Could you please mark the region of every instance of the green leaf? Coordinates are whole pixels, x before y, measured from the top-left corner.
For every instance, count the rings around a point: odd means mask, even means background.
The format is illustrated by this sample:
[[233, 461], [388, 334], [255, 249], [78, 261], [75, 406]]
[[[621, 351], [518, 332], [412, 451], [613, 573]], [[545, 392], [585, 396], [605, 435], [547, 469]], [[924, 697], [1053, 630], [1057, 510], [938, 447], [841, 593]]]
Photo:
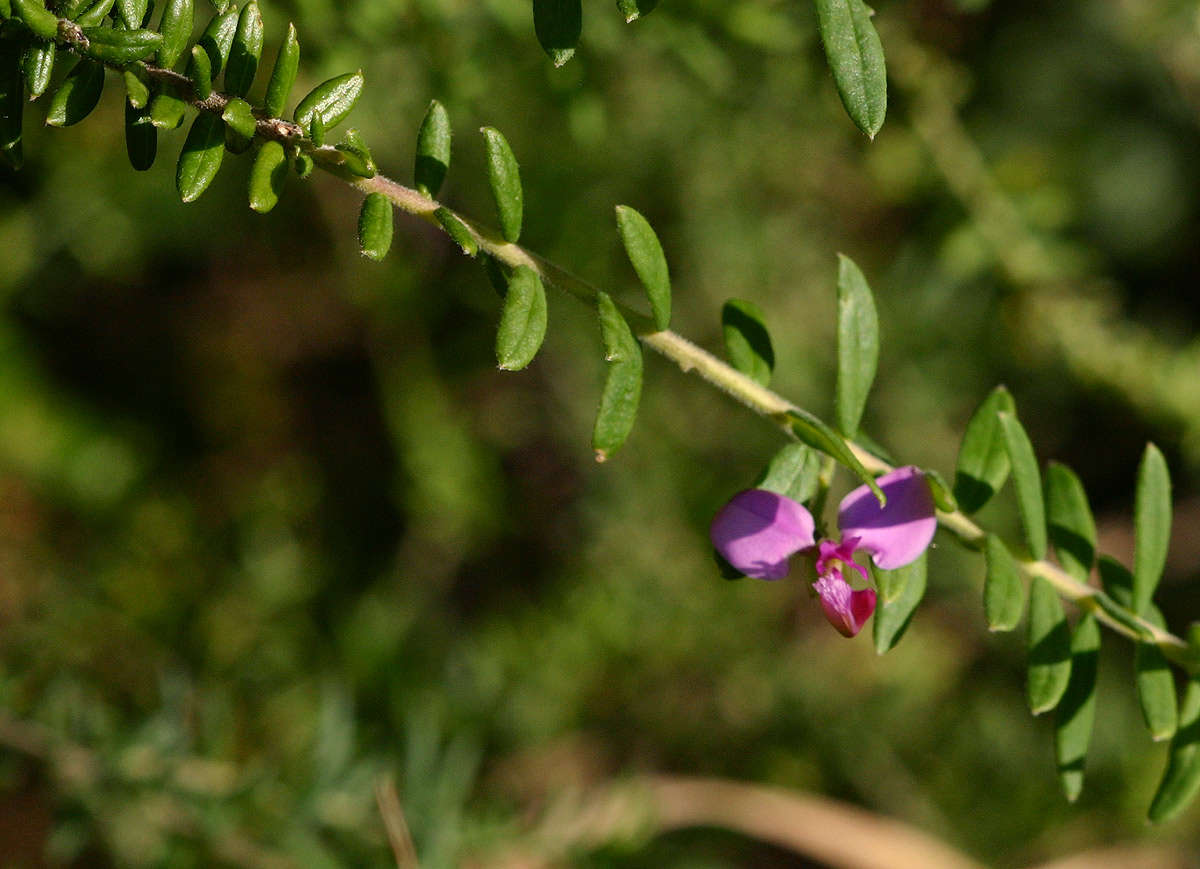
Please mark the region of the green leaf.
[[157, 151], [157, 128], [144, 120], [145, 112], [134, 107], [127, 101], [125, 105], [125, 129], [127, 152], [132, 167], [138, 171], [148, 170], [153, 165]]
[[172, 68], [187, 49], [190, 41], [194, 23], [194, 0], [167, 0], [159, 28], [162, 38], [157, 57], [158, 65], [164, 68]]
[[852, 438], [856, 435], [866, 401], [876, 373], [879, 348], [878, 320], [872, 293], [861, 271], [850, 258], [840, 254], [837, 286], [838, 304], [838, 369], [835, 398], [835, 414], [838, 427], [844, 436]]
[[345, 74], [332, 78], [320, 84], [301, 100], [294, 111], [294, 119], [306, 131], [310, 130], [314, 117], [319, 117], [326, 132], [332, 129], [345, 119], [353, 108], [361, 94], [364, 82], [362, 71]]
[[1008, 478], [1010, 466], [1006, 443], [998, 418], [1000, 412], [1015, 413], [1015, 406], [1011, 395], [1004, 386], [997, 386], [973, 414], [967, 425], [958, 455], [954, 486], [954, 494], [963, 512], [970, 514], [982, 508], [1003, 485]]
[[186, 114], [187, 105], [175, 92], [173, 86], [168, 84], [163, 86], [163, 90], [152, 98], [149, 109], [150, 122], [158, 129], [171, 130], [178, 128], [182, 123]]
[[193, 121], [182, 149], [176, 172], [176, 188], [183, 202], [193, 202], [204, 192], [216, 176], [220, 168], [224, 153], [225, 136], [224, 132], [225, 126], [220, 117], [203, 111]]
[[1025, 587], [1020, 577], [1017, 565], [1003, 542], [995, 534], [987, 534], [985, 552], [987, 570], [984, 586], [984, 610], [990, 631], [1009, 631], [1014, 629], [1020, 621], [1025, 606]]
[[483, 127], [480, 132], [484, 135], [489, 185], [496, 205], [502, 234], [506, 241], [514, 244], [519, 239], [523, 216], [523, 194], [518, 165], [514, 155], [506, 140], [499, 131], [491, 127]]
[[490, 283], [498, 296], [503, 299], [507, 293], [507, 287], [508, 275], [503, 264], [497, 259], [486, 253], [482, 253], [479, 257], [482, 261], [484, 269]]
[[658, 4], [659, 0], [617, 0], [617, 7], [627, 23], [631, 23], [641, 17], [650, 13]]
[[1169, 749], [1167, 766], [1148, 813], [1149, 820], [1154, 823], [1164, 822], [1178, 815], [1200, 791], [1200, 675], [1193, 675], [1189, 681], [1179, 711], [1179, 725]]
[[81, 14], [75, 18], [75, 22], [81, 27], [92, 27], [100, 25], [114, 6], [114, 0], [98, 0], [90, 6]]
[[958, 504], [950, 488], [938, 471], [925, 467], [922, 471], [928, 484], [936, 507], [940, 510], [947, 512], [954, 512], [958, 510]]
[[756, 483], [755, 487], [782, 494], [798, 502], [806, 502], [815, 495], [817, 489], [821, 458], [816, 452], [804, 444], [798, 443], [788, 443], [778, 451], [764, 470]]
[[478, 244], [474, 236], [464, 222], [450, 210], [444, 207], [440, 207], [434, 211], [434, 217], [447, 233], [467, 256], [474, 257], [478, 252]]
[[893, 648], [906, 630], [926, 590], [926, 556], [923, 552], [916, 561], [895, 570], [881, 570], [871, 565], [871, 572], [876, 584], [878, 597], [873, 627], [873, 636], [876, 652], [881, 655]]
[[292, 87], [297, 76], [300, 50], [294, 24], [289, 23], [286, 35], [277, 55], [267, 87], [264, 102], [264, 109], [271, 118], [282, 117]]
[[272, 140], [263, 143], [259, 150], [252, 167], [249, 179], [249, 204], [251, 209], [259, 213], [267, 213], [275, 207], [283, 190], [288, 170], [286, 153], [281, 143]]
[[1135, 647], [1135, 682], [1139, 703], [1144, 720], [1153, 740], [1160, 741], [1173, 737], [1177, 727], [1176, 703], [1177, 699], [1173, 672], [1169, 663], [1158, 646], [1150, 643], [1140, 642]]
[[763, 311], [752, 302], [739, 299], [730, 299], [723, 305], [721, 317], [726, 356], [733, 367], [764, 387], [769, 384], [775, 362], [775, 358]]
[[581, 0], [533, 0], [533, 10], [535, 31], [540, 44], [552, 60], [556, 67], [562, 66], [573, 56], [580, 37], [582, 24], [582, 7]]
[[196, 98], [200, 100], [207, 100], [212, 92], [212, 79], [213, 75], [210, 54], [201, 45], [194, 45], [190, 50], [190, 56], [187, 68], [186, 75], [192, 82]]
[[142, 26], [148, 7], [148, 0], [118, 0], [116, 5], [122, 22], [127, 29], [134, 30]]
[[296, 155], [293, 161], [293, 167], [297, 175], [300, 179], [304, 179], [310, 176], [314, 168], [315, 163], [312, 157], [303, 153]]
[[1071, 669], [1071, 642], [1070, 633], [1061, 602], [1055, 590], [1045, 578], [1038, 576], [1032, 580], [1030, 595], [1028, 645], [1028, 669], [1027, 698], [1032, 713], [1036, 715], [1054, 708], [1060, 701], [1068, 685]]
[[818, 23], [828, 62], [841, 100], [849, 116], [859, 129], [873, 139], [883, 124], [887, 103], [887, 87], [885, 61], [881, 42], [871, 22], [872, 11], [860, 0], [816, 0]]
[[1001, 412], [998, 416], [1008, 449], [1018, 504], [1027, 542], [1031, 553], [1036, 560], [1044, 560], [1047, 550], [1047, 531], [1041, 479], [1032, 445], [1016, 416], [1007, 412]]
[[226, 66], [224, 77], [224, 89], [230, 96], [241, 97], [248, 92], [255, 78], [262, 52], [264, 35], [262, 19], [257, 2], [250, 0], [241, 10]]
[[325, 136], [325, 126], [323, 118], [320, 113], [314, 113], [308, 125], [309, 138], [314, 146], [319, 147], [324, 146]]
[[342, 154], [343, 163], [350, 172], [361, 178], [373, 178], [377, 173], [377, 168], [369, 148], [357, 129], [352, 128], [347, 130], [343, 141], [334, 147]]
[[594, 426], [592, 442], [597, 461], [604, 461], [626, 441], [634, 425], [640, 400], [643, 369], [641, 347], [624, 317], [609, 296], [600, 291], [597, 295], [597, 310], [608, 363], [606, 377]]
[[90, 43], [84, 53], [88, 56], [107, 63], [126, 64], [145, 59], [156, 53], [162, 41], [161, 34], [148, 30], [132, 30], [124, 31], [101, 27], [83, 29], [83, 33]]
[[386, 255], [391, 245], [393, 233], [393, 205], [387, 197], [380, 193], [369, 193], [364, 200], [358, 217], [358, 236], [363, 255], [375, 261], [381, 261]]
[[499, 367], [503, 370], [521, 370], [531, 362], [543, 341], [547, 323], [547, 306], [544, 288], [539, 275], [527, 266], [517, 266], [509, 277], [508, 286], [496, 339], [496, 351]]
[[1049, 462], [1045, 481], [1048, 533], [1059, 561], [1066, 572], [1081, 581], [1086, 581], [1095, 562], [1096, 542], [1095, 522], [1082, 483], [1071, 469], [1057, 462]]
[[[140, 64], [135, 64], [126, 68], [122, 73], [123, 81], [125, 85], [128, 104], [136, 109], [145, 109], [149, 103], [151, 95], [150, 84], [144, 65]], [[149, 124], [149, 119], [145, 118], [138, 123]]]
[[24, 22], [34, 34], [42, 39], [51, 40], [57, 37], [58, 31], [58, 18], [54, 14], [47, 10], [40, 0], [11, 0], [11, 7], [14, 14]]
[[245, 139], [251, 139], [255, 134], [257, 127], [257, 123], [251, 107], [246, 101], [238, 97], [232, 97], [228, 102], [222, 114], [222, 119], [233, 132]]
[[46, 124], [50, 126], [62, 127], [76, 124], [85, 118], [96, 106], [100, 98], [104, 83], [105, 73], [103, 65], [96, 61], [84, 58], [80, 60], [71, 71], [51, 98], [47, 114]]
[[860, 462], [842, 438], [828, 425], [810, 413], [799, 409], [794, 409], [784, 414], [790, 429], [800, 441], [832, 457], [855, 474], [864, 483], [868, 485], [877, 498], [881, 506], [885, 505], [887, 499], [873, 477]]
[[661, 244], [649, 223], [639, 212], [628, 206], [619, 205], [615, 208], [618, 231], [627, 255], [648, 296], [656, 329], [662, 331], [668, 329], [671, 313], [671, 292], [668, 268]]
[[35, 42], [28, 45], [22, 57], [22, 69], [29, 92], [31, 100], [36, 99], [44, 93], [49, 85], [54, 66], [57, 49], [54, 43]]
[[1056, 711], [1055, 742], [1057, 768], [1062, 789], [1068, 801], [1074, 802], [1082, 790], [1086, 753], [1094, 726], [1098, 661], [1101, 637], [1096, 619], [1091, 613], [1081, 617], [1075, 628], [1071, 641], [1070, 677], [1065, 691]]
[[1161, 453], [1153, 443], [1148, 442], [1139, 467], [1135, 499], [1134, 527], [1135, 531], [1133, 574], [1133, 610], [1143, 615], [1151, 601], [1165, 566], [1172, 520], [1171, 485], [1168, 468]]
[[0, 39], [0, 151], [10, 152], [9, 157], [16, 156], [22, 137], [23, 115], [25, 103], [24, 96], [24, 85], [20, 67], [20, 58], [21, 48], [19, 44]]
[[440, 190], [450, 164], [452, 133], [447, 111], [439, 101], [432, 100], [418, 130], [414, 173], [416, 189], [426, 197], [435, 198]]
[[198, 43], [209, 55], [212, 79], [215, 79], [220, 73], [228, 60], [238, 25], [239, 14], [235, 5], [213, 17], [206, 27]]

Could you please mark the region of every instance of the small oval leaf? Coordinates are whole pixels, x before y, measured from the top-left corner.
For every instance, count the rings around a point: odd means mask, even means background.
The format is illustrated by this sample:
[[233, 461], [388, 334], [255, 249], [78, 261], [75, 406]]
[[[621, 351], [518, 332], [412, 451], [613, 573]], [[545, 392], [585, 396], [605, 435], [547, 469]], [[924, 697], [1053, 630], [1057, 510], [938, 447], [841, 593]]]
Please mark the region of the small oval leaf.
[[449, 166], [451, 157], [452, 132], [447, 111], [439, 101], [432, 100], [420, 126], [417, 138], [414, 175], [417, 190], [428, 198], [435, 198], [440, 190]]
[[238, 9], [234, 6], [214, 16], [206, 27], [198, 43], [209, 54], [211, 75], [214, 80], [220, 73], [228, 60], [237, 29], [239, 17]]
[[1136, 488], [1134, 525], [1135, 533], [1133, 573], [1133, 609], [1140, 615], [1147, 610], [1164, 570], [1169, 543], [1172, 515], [1170, 476], [1164, 457], [1153, 443], [1147, 443], [1139, 468]]
[[282, 117], [290, 92], [297, 76], [300, 52], [297, 36], [294, 24], [289, 23], [286, 35], [277, 55], [268, 83], [264, 100], [264, 110], [272, 118]]
[[58, 31], [58, 17], [46, 9], [41, 0], [12, 0], [11, 5], [12, 12], [25, 23], [34, 34], [42, 39], [51, 40], [57, 37]]
[[386, 255], [391, 245], [393, 233], [393, 205], [387, 197], [380, 193], [369, 193], [364, 200], [359, 214], [358, 225], [359, 241], [363, 255], [375, 261], [381, 261]]
[[[143, 109], [148, 106], [151, 95], [148, 76], [143, 64], [135, 64], [128, 67], [123, 71], [122, 76], [126, 89], [127, 103], [135, 109]], [[150, 123], [147, 118], [144, 123]]]
[[176, 129], [182, 124], [186, 114], [187, 105], [174, 91], [173, 86], [168, 84], [164, 86], [162, 91], [152, 98], [149, 108], [150, 121], [157, 129], [170, 130]]
[[1027, 699], [1032, 713], [1036, 715], [1054, 708], [1059, 702], [1068, 685], [1071, 669], [1071, 644], [1070, 633], [1061, 601], [1053, 587], [1044, 577], [1036, 576], [1032, 582], [1030, 592], [1028, 647]]
[[74, 20], [81, 27], [91, 27], [100, 25], [113, 7], [114, 5], [114, 0], [97, 0]]
[[1003, 542], [995, 534], [988, 534], [985, 545], [986, 573], [984, 588], [984, 606], [986, 620], [991, 631], [1009, 631], [1014, 629], [1020, 621], [1025, 606], [1025, 587], [1019, 574], [1017, 565]]
[[887, 103], [886, 69], [882, 45], [871, 21], [872, 10], [861, 0], [816, 0], [819, 27], [827, 58], [839, 95], [848, 115], [859, 129], [873, 139], [883, 124]]
[[625, 443], [634, 425], [639, 404], [642, 384], [643, 362], [640, 345], [622, 314], [607, 294], [600, 291], [597, 295], [597, 309], [608, 362], [605, 381], [594, 426], [592, 442], [597, 461], [603, 461]]
[[1015, 404], [1006, 387], [997, 386], [973, 414], [966, 427], [958, 456], [954, 485], [954, 495], [964, 513], [971, 514], [983, 507], [1007, 480], [1010, 470], [1007, 448], [998, 418], [998, 412], [1015, 413]]
[[1016, 416], [1003, 411], [998, 416], [1008, 449], [1018, 506], [1030, 551], [1035, 560], [1044, 560], [1047, 549], [1047, 534], [1042, 485], [1035, 454], [1028, 437]]
[[547, 323], [547, 304], [543, 285], [539, 275], [527, 266], [517, 266], [509, 277], [508, 286], [496, 339], [496, 353], [499, 366], [502, 370], [520, 370], [527, 366], [535, 356], [543, 341]]
[[343, 141], [335, 146], [337, 151], [341, 152], [344, 166], [353, 174], [362, 178], [373, 178], [377, 173], [377, 168], [369, 148], [357, 129], [351, 128], [346, 133]]
[[878, 592], [877, 607], [874, 615], [873, 638], [876, 652], [881, 655], [893, 648], [907, 629], [915, 611], [925, 593], [927, 582], [927, 556], [923, 553], [917, 560], [903, 567], [892, 570], [882, 570], [872, 566], [871, 570]]
[[563, 66], [574, 54], [581, 34], [582, 22], [582, 7], [581, 0], [533, 0], [533, 11], [535, 30], [539, 42], [551, 59], [556, 67]]
[[182, 201], [186, 203], [194, 201], [206, 190], [218, 173], [223, 159], [225, 140], [225, 125], [218, 116], [202, 111], [193, 121], [182, 149], [176, 172], [176, 186]]
[[852, 438], [856, 435], [866, 401], [876, 373], [879, 348], [878, 320], [872, 293], [862, 272], [850, 258], [840, 253], [837, 285], [838, 305], [838, 338], [837, 349], [838, 365], [835, 396], [835, 415], [838, 427], [845, 437]]
[[1144, 720], [1153, 740], [1160, 741], [1173, 737], [1177, 727], [1177, 698], [1173, 672], [1169, 663], [1158, 646], [1150, 643], [1140, 642], [1136, 645], [1134, 666], [1136, 691]]
[[256, 0], [250, 0], [241, 10], [239, 16], [224, 75], [224, 89], [230, 96], [241, 97], [248, 92], [255, 78], [262, 51], [264, 38], [262, 17]]
[[1047, 468], [1045, 483], [1048, 533], [1058, 559], [1066, 571], [1080, 581], [1086, 581], [1095, 562], [1096, 542], [1096, 527], [1083, 485], [1075, 473], [1065, 465], [1051, 461]]
[[36, 99], [44, 93], [49, 85], [52, 76], [57, 49], [55, 44], [49, 43], [36, 42], [28, 45], [22, 57], [22, 70], [30, 95], [30, 100]]
[[149, 5], [149, 0], [118, 0], [116, 6], [121, 21], [127, 29], [132, 30], [141, 27]]
[[821, 459], [818, 453], [803, 443], [789, 443], [779, 450], [761, 474], [754, 487], [782, 494], [798, 502], [804, 503], [814, 496], [817, 490]]
[[484, 136], [487, 162], [488, 179], [496, 206], [502, 234], [507, 242], [516, 243], [519, 239], [523, 217], [523, 194], [517, 161], [504, 136], [495, 128], [485, 127], [480, 130]]
[[1096, 618], [1089, 613], [1081, 617], [1072, 635], [1070, 675], [1067, 687], [1056, 711], [1055, 740], [1056, 760], [1060, 784], [1068, 801], [1074, 803], [1082, 790], [1086, 754], [1094, 726], [1098, 661], [1101, 638]]
[[617, 205], [616, 210], [616, 220], [619, 234], [628, 257], [648, 296], [656, 329], [662, 331], [669, 327], [671, 308], [671, 291], [668, 267], [663, 250], [656, 234], [645, 217], [629, 206]]
[[1200, 791], [1200, 675], [1193, 675], [1189, 681], [1179, 711], [1179, 726], [1169, 749], [1167, 766], [1148, 813], [1149, 821], [1156, 823], [1165, 822], [1179, 814]]
[[157, 57], [159, 67], [171, 69], [188, 48], [194, 26], [194, 0], [167, 0], [159, 28], [162, 38]]
[[81, 59], [70, 72], [51, 98], [47, 114], [46, 125], [61, 127], [73, 125], [83, 120], [96, 106], [100, 98], [104, 83], [105, 73], [103, 65], [95, 60]]
[[319, 85], [300, 101], [294, 113], [294, 120], [306, 130], [310, 130], [314, 117], [319, 117], [326, 132], [334, 128], [346, 118], [356, 103], [362, 91], [364, 79], [361, 71], [345, 74], [332, 78]]
[[191, 80], [196, 98], [200, 100], [206, 100], [212, 93], [212, 79], [213, 75], [210, 55], [201, 45], [194, 45], [190, 51], [190, 56], [186, 72], [187, 77]]
[[104, 62], [115, 64], [126, 64], [145, 59], [156, 53], [162, 41], [162, 36], [158, 33], [148, 30], [135, 30], [123, 31], [100, 27], [100, 28], [83, 28], [83, 34], [90, 42], [84, 54]]
[[752, 302], [739, 299], [730, 299], [723, 305], [721, 317], [726, 356], [733, 367], [764, 387], [769, 384], [775, 362], [774, 352], [762, 310]]
[[267, 213], [275, 207], [283, 190], [288, 170], [286, 154], [282, 145], [277, 141], [271, 140], [263, 143], [253, 163], [249, 179], [249, 204], [251, 209], [259, 213]]
[[474, 236], [464, 222], [450, 210], [444, 207], [440, 207], [434, 211], [434, 217], [447, 233], [467, 256], [474, 257], [478, 252], [478, 244]]

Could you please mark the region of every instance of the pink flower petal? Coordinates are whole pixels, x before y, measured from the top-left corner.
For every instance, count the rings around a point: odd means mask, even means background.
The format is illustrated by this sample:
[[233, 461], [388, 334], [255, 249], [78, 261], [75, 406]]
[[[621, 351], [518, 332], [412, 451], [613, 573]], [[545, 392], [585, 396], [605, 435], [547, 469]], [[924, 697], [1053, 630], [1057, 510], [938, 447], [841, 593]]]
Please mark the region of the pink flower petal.
[[853, 590], [839, 575], [832, 573], [820, 577], [814, 585], [819, 595], [824, 613], [831, 624], [844, 636], [851, 637], [856, 635], [873, 613], [876, 605], [876, 591], [872, 589]]
[[918, 467], [908, 466], [890, 472], [876, 481], [887, 497], [887, 506], [881, 509], [875, 497], [866, 486], [859, 487], [846, 496], [840, 504], [838, 524], [844, 538], [858, 537], [858, 548], [870, 553], [876, 565], [883, 569], [894, 569], [915, 561], [930, 544], [937, 526], [935, 507], [927, 482]]
[[814, 545], [814, 521], [807, 509], [792, 499], [767, 490], [753, 489], [737, 493], [715, 516], [710, 527], [710, 537], [715, 548], [734, 568], [749, 576], [765, 579], [780, 579], [788, 573], [788, 557], [796, 552]]

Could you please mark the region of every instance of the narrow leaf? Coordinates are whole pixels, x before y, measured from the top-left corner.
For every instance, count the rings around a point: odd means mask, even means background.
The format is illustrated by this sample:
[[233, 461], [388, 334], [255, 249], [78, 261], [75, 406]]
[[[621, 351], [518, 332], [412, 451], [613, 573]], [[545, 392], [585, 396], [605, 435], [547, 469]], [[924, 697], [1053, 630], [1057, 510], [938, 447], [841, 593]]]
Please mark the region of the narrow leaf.
[[290, 92], [297, 76], [300, 52], [298, 41], [294, 24], [289, 23], [286, 35], [277, 55], [267, 87], [264, 102], [264, 110], [272, 118], [282, 117]]
[[206, 27], [198, 43], [209, 55], [212, 79], [219, 75], [228, 60], [237, 29], [239, 16], [237, 8], [233, 6], [215, 16]]
[[519, 167], [511, 149], [502, 134], [494, 128], [485, 127], [480, 130], [484, 137], [490, 187], [496, 204], [502, 235], [509, 243], [514, 243], [519, 239], [523, 216], [523, 193], [519, 173]]
[[51, 98], [47, 114], [46, 125], [61, 127], [73, 125], [84, 119], [96, 106], [100, 98], [104, 83], [105, 73], [103, 65], [96, 61], [88, 59], [81, 59], [70, 72]]
[[1146, 446], [1139, 468], [1136, 488], [1134, 525], [1135, 531], [1133, 574], [1133, 608], [1139, 614], [1144, 614], [1160, 581], [1166, 560], [1172, 519], [1171, 488], [1169, 472], [1163, 456], [1154, 444], [1150, 443]]
[[739, 299], [731, 299], [723, 305], [721, 317], [726, 356], [733, 367], [764, 387], [769, 384], [775, 362], [774, 352], [762, 310], [752, 302]]
[[250, 105], [245, 100], [238, 97], [232, 97], [228, 102], [221, 116], [229, 128], [240, 137], [244, 139], [251, 139], [255, 134], [257, 127], [257, 123]]
[[1193, 675], [1189, 681], [1179, 711], [1179, 725], [1169, 749], [1167, 766], [1148, 813], [1149, 820], [1154, 823], [1164, 822], [1178, 815], [1200, 791], [1200, 675]]
[[1071, 668], [1071, 642], [1070, 633], [1061, 602], [1054, 588], [1041, 576], [1033, 578], [1030, 591], [1027, 698], [1032, 713], [1036, 715], [1054, 708], [1059, 702], [1068, 685]]
[[873, 477], [860, 462], [842, 438], [830, 426], [811, 414], [799, 409], [786, 412], [786, 416], [790, 429], [800, 441], [832, 457], [850, 470], [864, 483], [870, 487], [882, 506], [886, 503], [886, 498]]
[[369, 193], [364, 200], [359, 214], [358, 225], [358, 233], [362, 254], [373, 260], [380, 261], [385, 257], [391, 245], [393, 233], [393, 205], [387, 197], [380, 193]]
[[262, 18], [257, 2], [253, 0], [241, 8], [224, 75], [224, 90], [232, 96], [239, 97], [246, 95], [253, 83], [261, 56], [264, 38]]
[[1067, 572], [1080, 581], [1086, 581], [1094, 564], [1096, 547], [1096, 531], [1094, 519], [1082, 483], [1071, 469], [1057, 462], [1049, 462], [1045, 481], [1048, 533], [1059, 561]]
[[49, 85], [54, 66], [57, 50], [55, 44], [51, 43], [36, 42], [27, 46], [22, 58], [22, 69], [29, 92], [31, 100], [37, 99], [44, 93]]
[[[1134, 662], [1136, 691], [1144, 720], [1153, 740], [1162, 741], [1174, 736], [1177, 726], [1177, 698], [1173, 671], [1170, 664], [1158, 646], [1152, 643], [1140, 642], [1136, 645]], [[1165, 621], [1160, 611], [1151, 602], [1143, 614], [1145, 618], [1159, 628], [1166, 628]]]
[[881, 570], [872, 566], [871, 572], [875, 580], [878, 592], [877, 608], [874, 615], [873, 636], [876, 653], [881, 655], [893, 648], [907, 629], [917, 607], [925, 594], [927, 574], [925, 553], [915, 561], [896, 570]]
[[251, 209], [259, 213], [267, 213], [275, 207], [282, 192], [288, 171], [286, 154], [281, 143], [271, 140], [263, 143], [253, 163], [249, 179], [249, 204]]
[[153, 165], [157, 151], [157, 128], [144, 120], [144, 112], [134, 107], [127, 101], [125, 105], [125, 129], [127, 152], [132, 167], [138, 171], [148, 170]]
[[939, 472], [930, 468], [926, 468], [921, 470], [925, 476], [937, 509], [947, 512], [954, 512], [959, 509], [957, 502], [952, 491]]
[[547, 306], [544, 288], [539, 275], [527, 266], [518, 266], [509, 277], [508, 286], [496, 339], [496, 351], [499, 367], [503, 370], [521, 370], [529, 364], [542, 344], [547, 324]]
[[364, 79], [361, 71], [345, 74], [332, 78], [319, 85], [300, 101], [294, 112], [294, 120], [306, 130], [310, 130], [314, 117], [319, 117], [323, 126], [326, 131], [333, 129], [346, 118], [356, 103], [362, 91]]
[[1056, 711], [1055, 748], [1060, 784], [1068, 801], [1075, 802], [1082, 789], [1086, 755], [1094, 725], [1098, 661], [1101, 637], [1096, 619], [1091, 613], [1081, 617], [1075, 628], [1071, 641], [1070, 675], [1067, 687]]
[[377, 173], [377, 168], [369, 148], [357, 129], [352, 128], [347, 130], [343, 141], [335, 146], [337, 151], [341, 152], [343, 159], [343, 163], [349, 171], [361, 178], [373, 178]]
[[983, 507], [1007, 480], [1010, 470], [1007, 448], [998, 418], [1000, 412], [1015, 413], [1015, 407], [1011, 394], [1002, 386], [997, 386], [974, 413], [967, 425], [958, 455], [954, 486], [954, 494], [962, 510], [970, 515]]
[[668, 268], [661, 244], [649, 223], [639, 212], [628, 206], [618, 205], [616, 209], [616, 219], [619, 234], [628, 257], [647, 293], [656, 327], [659, 331], [666, 330], [669, 325], [671, 309], [671, 292]]
[[196, 45], [191, 48], [186, 74], [192, 82], [196, 98], [200, 100], [208, 99], [212, 92], [213, 87], [212, 82], [213, 74], [210, 55], [202, 46]]
[[539, 42], [551, 59], [556, 67], [562, 66], [573, 56], [581, 33], [582, 23], [582, 7], [581, 0], [533, 0], [533, 10], [535, 30]]
[[617, 7], [627, 23], [631, 23], [641, 17], [650, 13], [658, 4], [659, 0], [617, 0]]
[[114, 0], [98, 0], [90, 6], [81, 14], [75, 18], [75, 22], [81, 27], [93, 27], [101, 24], [114, 6]]
[[1018, 503], [1027, 542], [1031, 553], [1036, 560], [1044, 560], [1047, 550], [1047, 536], [1045, 512], [1040, 475], [1032, 445], [1023, 427], [1013, 413], [1001, 412], [999, 418], [1009, 454]]
[[986, 565], [987, 569], [984, 586], [984, 604], [986, 620], [991, 631], [1009, 631], [1014, 629], [1020, 621], [1025, 606], [1025, 588], [1018, 571], [1017, 565], [1003, 542], [995, 534], [988, 534], [985, 546]]
[[608, 362], [606, 377], [594, 426], [592, 439], [597, 461], [603, 461], [625, 443], [635, 422], [641, 394], [643, 363], [640, 345], [624, 317], [607, 294], [600, 291], [597, 296], [597, 309]]
[[857, 127], [872, 139], [882, 126], [887, 106], [886, 71], [882, 45], [871, 21], [872, 11], [860, 0], [816, 0], [818, 23], [828, 62], [841, 100], [848, 114]]
[[876, 373], [879, 348], [878, 321], [872, 293], [861, 271], [851, 259], [840, 253], [837, 287], [838, 303], [838, 368], [835, 397], [835, 414], [838, 427], [844, 436], [852, 438], [856, 435], [868, 394]]
[[102, 27], [83, 29], [83, 34], [89, 41], [88, 48], [83, 52], [88, 56], [107, 63], [126, 64], [145, 59], [156, 53], [162, 41], [161, 34], [148, 30], [131, 30], [125, 31]]
[[467, 256], [474, 257], [478, 252], [478, 244], [474, 236], [464, 222], [450, 210], [444, 207], [440, 207], [433, 212], [435, 218], [447, 233]]
[[190, 128], [177, 165], [176, 186], [183, 203], [191, 202], [198, 198], [212, 182], [220, 168], [224, 153], [225, 138], [223, 121], [215, 115], [203, 111], [195, 119]]
[[419, 192], [430, 198], [435, 198], [440, 190], [450, 164], [452, 133], [447, 111], [439, 101], [433, 99], [429, 106], [418, 131], [414, 173], [416, 187]]
[[22, 20], [35, 35], [42, 39], [50, 40], [55, 38], [58, 33], [58, 18], [51, 12], [47, 10], [40, 0], [12, 0], [11, 7], [13, 13]]
[[802, 443], [788, 443], [778, 451], [764, 470], [756, 483], [755, 487], [778, 493], [802, 503], [807, 501], [815, 495], [817, 489], [821, 460], [817, 452]]
[[167, 0], [159, 28], [162, 38], [157, 57], [159, 66], [172, 69], [187, 49], [193, 29], [194, 19], [194, 0]]

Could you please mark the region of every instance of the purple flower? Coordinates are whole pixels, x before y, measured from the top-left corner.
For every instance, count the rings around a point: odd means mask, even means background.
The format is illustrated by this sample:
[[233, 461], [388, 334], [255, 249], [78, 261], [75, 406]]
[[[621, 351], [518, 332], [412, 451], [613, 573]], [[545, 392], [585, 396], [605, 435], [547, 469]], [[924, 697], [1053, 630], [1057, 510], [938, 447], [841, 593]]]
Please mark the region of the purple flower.
[[856, 571], [863, 583], [869, 582], [868, 571], [853, 558], [855, 551], [865, 551], [880, 569], [895, 569], [915, 561], [931, 543], [937, 523], [932, 495], [921, 471], [911, 465], [893, 471], [876, 480], [888, 500], [883, 509], [866, 485], [855, 489], [842, 500], [837, 514], [841, 541], [815, 540], [813, 518], [806, 508], [789, 497], [757, 488], [738, 493], [716, 514], [710, 527], [710, 538], [721, 556], [744, 575], [765, 579], [779, 579], [787, 574], [790, 555], [804, 551], [814, 555], [817, 580], [814, 584], [828, 620], [845, 636], [855, 636], [876, 608], [876, 591], [870, 588], [854, 589], [843, 575], [846, 570]]

